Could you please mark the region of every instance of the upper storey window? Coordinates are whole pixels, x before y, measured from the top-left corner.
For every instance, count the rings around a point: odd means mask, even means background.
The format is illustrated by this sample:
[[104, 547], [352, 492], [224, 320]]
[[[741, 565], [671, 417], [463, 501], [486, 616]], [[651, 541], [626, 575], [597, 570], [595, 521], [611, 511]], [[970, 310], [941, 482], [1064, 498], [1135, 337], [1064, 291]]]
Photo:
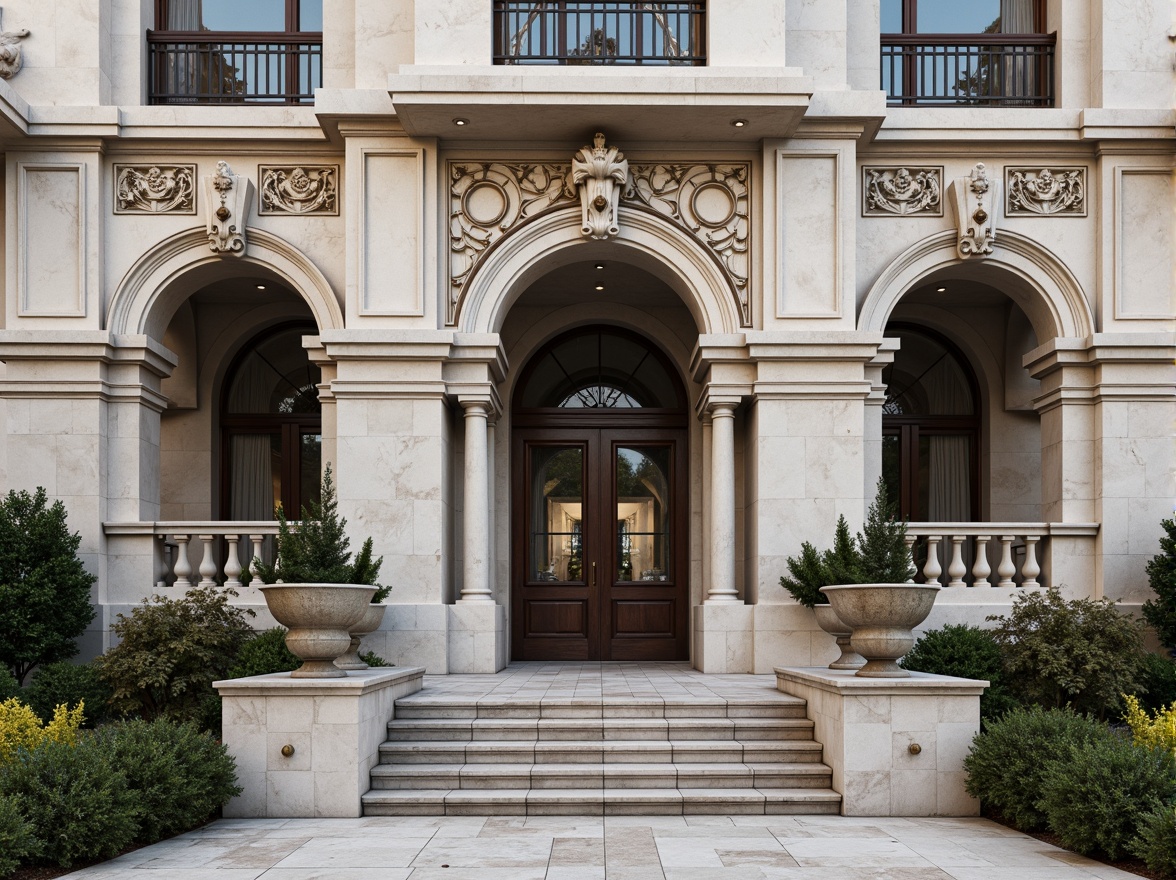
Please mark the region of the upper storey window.
[[1044, 33], [1044, 12], [1040, 0], [969, 0], [965, 2], [942, 0], [881, 0], [881, 83], [891, 105], [984, 106], [1054, 106], [1054, 54], [1056, 35]]
[[155, 104], [222, 103], [307, 103], [313, 101], [314, 89], [322, 85], [322, 42], [323, 0], [156, 0], [156, 30], [147, 32], [150, 64], [149, 101]]
[[705, 3], [684, 1], [656, 3], [624, 2], [520, 2], [516, 0], [494, 0], [494, 64], [586, 65], [591, 64], [628, 65], [705, 65]]

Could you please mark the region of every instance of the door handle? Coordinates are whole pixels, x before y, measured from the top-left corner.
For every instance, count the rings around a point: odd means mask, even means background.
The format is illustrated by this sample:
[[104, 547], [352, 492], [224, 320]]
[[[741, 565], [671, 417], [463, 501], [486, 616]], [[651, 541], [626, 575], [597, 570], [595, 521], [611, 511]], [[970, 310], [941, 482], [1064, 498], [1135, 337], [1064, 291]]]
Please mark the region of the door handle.
[[590, 586], [595, 588], [596, 584], [596, 577], [597, 563], [593, 562], [591, 565], [591, 581]]

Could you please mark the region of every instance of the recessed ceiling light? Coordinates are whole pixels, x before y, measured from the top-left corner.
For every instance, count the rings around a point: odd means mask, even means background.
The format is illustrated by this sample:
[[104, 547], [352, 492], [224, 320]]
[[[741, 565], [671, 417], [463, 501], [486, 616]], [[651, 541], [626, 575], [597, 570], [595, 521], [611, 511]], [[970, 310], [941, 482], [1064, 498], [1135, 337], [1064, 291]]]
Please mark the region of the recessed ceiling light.
[[266, 285], [264, 284], [256, 284], [255, 286], [257, 290], [264, 290], [266, 289]]
[[947, 289], [946, 287], [940, 287], [936, 288], [936, 292], [941, 293], [945, 293]]
[[459, 126], [459, 127], [468, 125], [470, 121], [468, 119], [459, 117], [452, 120], [454, 125]]
[[606, 267], [604, 263], [596, 263], [594, 268], [598, 270], [602, 270]]
[[594, 288], [598, 291], [602, 291], [605, 289], [603, 285], [598, 285]]
[[746, 119], [734, 119], [731, 123], [734, 127], [739, 128], [745, 127], [748, 123]]

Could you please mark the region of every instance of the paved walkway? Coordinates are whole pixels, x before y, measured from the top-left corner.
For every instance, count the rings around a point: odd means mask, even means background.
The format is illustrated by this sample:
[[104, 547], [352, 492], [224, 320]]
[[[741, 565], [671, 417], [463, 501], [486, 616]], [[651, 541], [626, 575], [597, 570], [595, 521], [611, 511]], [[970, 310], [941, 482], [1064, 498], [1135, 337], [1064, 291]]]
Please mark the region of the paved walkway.
[[220, 820], [199, 830], [68, 876], [79, 878], [124, 878], [130, 880], [505, 880], [952, 880], [1085, 880], [1134, 876], [1058, 849], [983, 819], [869, 819], [828, 816], [668, 816], [664, 817], [378, 817], [358, 819]]

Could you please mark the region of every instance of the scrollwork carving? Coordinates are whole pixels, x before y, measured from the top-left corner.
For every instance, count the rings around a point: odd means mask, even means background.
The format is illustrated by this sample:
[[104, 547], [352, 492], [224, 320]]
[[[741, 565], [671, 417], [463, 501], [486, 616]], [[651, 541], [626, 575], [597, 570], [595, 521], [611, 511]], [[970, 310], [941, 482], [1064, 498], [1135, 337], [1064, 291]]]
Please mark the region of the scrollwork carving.
[[259, 166], [258, 171], [261, 192], [259, 215], [277, 215], [338, 214], [337, 182], [339, 165], [314, 167], [308, 166]]
[[[4, 32], [0, 29], [0, 78], [9, 79], [16, 75], [21, 69], [23, 62], [22, 45], [19, 41], [31, 35], [27, 28], [15, 31]], [[0, 10], [0, 22], [2, 22], [2, 10]]]
[[942, 167], [863, 167], [863, 216], [907, 216], [916, 214], [942, 216], [942, 204], [941, 191]]
[[115, 165], [116, 193], [115, 214], [154, 213], [196, 214], [195, 181], [196, 165], [171, 165], [161, 164], [157, 165]]
[[207, 229], [210, 248], [213, 252], [225, 255], [243, 255], [246, 248], [246, 223], [252, 187], [251, 182], [243, 176], [235, 175], [225, 161], [218, 161], [215, 175], [205, 177], [204, 182], [207, 200]]
[[992, 254], [996, 234], [996, 206], [1000, 204], [1000, 182], [989, 179], [984, 163], [977, 163], [967, 177], [956, 178], [952, 185], [956, 204], [958, 237], [957, 251], [962, 258]]
[[1055, 215], [1086, 216], [1085, 193], [1085, 179], [1086, 169], [1081, 167], [1051, 169], [1047, 168], [1007, 167], [1005, 171], [1007, 184], [1007, 196], [1006, 213], [1010, 215], [1034, 215], [1038, 216]]
[[582, 209], [582, 234], [594, 240], [607, 240], [618, 234], [618, 208], [621, 196], [628, 181], [628, 163], [617, 147], [607, 147], [604, 133], [596, 132], [593, 147], [585, 146], [573, 157], [571, 168], [571, 183], [579, 192]]

